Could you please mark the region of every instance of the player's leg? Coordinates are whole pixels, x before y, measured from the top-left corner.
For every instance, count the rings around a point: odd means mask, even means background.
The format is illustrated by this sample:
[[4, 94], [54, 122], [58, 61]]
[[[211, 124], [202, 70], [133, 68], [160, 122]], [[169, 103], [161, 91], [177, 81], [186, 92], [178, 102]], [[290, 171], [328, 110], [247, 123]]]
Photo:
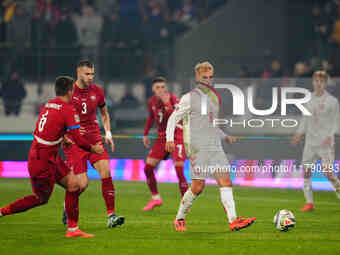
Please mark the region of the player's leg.
[[185, 218], [192, 205], [194, 201], [203, 190], [205, 186], [205, 179], [192, 179], [192, 181], [191, 185], [187, 190], [183, 196], [180, 203], [176, 217], [174, 222], [174, 226], [176, 231], [186, 231]]
[[52, 193], [55, 181], [55, 177], [50, 169], [51, 165], [47, 162], [35, 159], [29, 159], [28, 166], [29, 173], [31, 177], [32, 189], [34, 194], [32, 195], [23, 197], [8, 205], [0, 209], [0, 216], [10, 215], [26, 211], [33, 208], [47, 203]]
[[188, 184], [186, 178], [184, 174], [184, 162], [182, 161], [175, 161], [174, 163], [177, 177], [179, 182], [179, 187], [182, 197], [188, 189]]
[[151, 195], [151, 199], [148, 203], [142, 210], [145, 211], [149, 211], [158, 206], [162, 206], [162, 200], [160, 195], [158, 191], [157, 182], [154, 171], [157, 166], [161, 160], [161, 159], [150, 157], [148, 157], [145, 164], [144, 171], [146, 178], [146, 182], [150, 191]]
[[[79, 191], [79, 195], [87, 189], [89, 181], [88, 179], [87, 170], [87, 160], [89, 156], [89, 152], [86, 151], [82, 149], [75, 144], [70, 145], [63, 148], [66, 156], [66, 163], [68, 168], [66, 169], [72, 169], [73, 174], [74, 173], [77, 184]], [[66, 226], [68, 223], [68, 219], [66, 211], [66, 199], [68, 195], [67, 191], [65, 197], [63, 214], [62, 219], [62, 223]], [[62, 185], [65, 189], [65, 184], [61, 184], [59, 180], [58, 184]]]
[[102, 195], [104, 199], [106, 205], [108, 218], [108, 227], [110, 228], [118, 226], [124, 224], [125, 218], [121, 216], [115, 215], [115, 192], [114, 185], [112, 181], [109, 160], [107, 152], [99, 155], [92, 153], [90, 155], [90, 162], [98, 172], [101, 178], [102, 188]]
[[237, 217], [233, 195], [232, 188], [232, 182], [230, 178], [229, 173], [225, 172], [221, 174], [220, 174], [215, 178], [220, 188], [220, 196], [221, 202], [223, 206], [228, 219], [229, 225], [229, 229], [233, 231], [236, 231], [249, 226], [253, 223], [255, 222], [256, 218], [252, 217], [253, 218], [249, 218]]
[[144, 172], [146, 177], [146, 181], [151, 194], [151, 199], [148, 203], [142, 210], [145, 211], [149, 211], [153, 209], [154, 207], [163, 205], [162, 204], [162, 200], [160, 195], [158, 191], [157, 182], [154, 171], [157, 166], [161, 160], [163, 160], [168, 154], [165, 150], [165, 142], [167, 142], [163, 139], [158, 138], [155, 141], [152, 148], [149, 153], [146, 162], [144, 169]]
[[69, 238], [77, 237], [81, 237], [85, 238], [94, 237], [94, 235], [88, 234], [83, 232], [79, 230], [78, 226], [79, 212], [79, 201], [80, 191], [77, 176], [69, 169], [61, 158], [57, 157], [57, 162], [56, 160], [57, 168], [57, 181], [64, 187], [66, 187], [65, 204], [65, 210], [67, 217], [67, 225], [68, 227], [66, 233], [66, 237]]
[[311, 179], [312, 177], [312, 173], [311, 168], [314, 168], [316, 159], [316, 155], [314, 149], [310, 146], [305, 146], [303, 154], [302, 164], [303, 170], [303, 175], [304, 179], [303, 190], [306, 203], [305, 204], [302, 208], [301, 210], [304, 211], [310, 211], [314, 210], [313, 194], [312, 187], [312, 183]]
[[175, 151], [172, 155], [174, 162], [176, 173], [179, 183], [179, 188], [182, 195], [183, 196], [188, 189], [188, 186], [187, 181], [184, 175], [184, 162], [186, 158], [185, 149], [183, 142], [182, 143], [181, 141], [176, 143]]
[[340, 199], [340, 181], [334, 173], [334, 168], [335, 170], [334, 164], [334, 160], [335, 156], [334, 147], [328, 147], [326, 148], [321, 148], [319, 152], [319, 156], [321, 157], [322, 161], [322, 169], [324, 174], [328, 179], [331, 183], [335, 191], [337, 197]]

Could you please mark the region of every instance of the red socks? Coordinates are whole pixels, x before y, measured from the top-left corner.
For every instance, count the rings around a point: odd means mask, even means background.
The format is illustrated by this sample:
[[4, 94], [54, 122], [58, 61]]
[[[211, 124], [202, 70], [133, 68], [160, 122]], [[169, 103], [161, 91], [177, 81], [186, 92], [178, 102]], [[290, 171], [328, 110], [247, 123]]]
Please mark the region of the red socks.
[[66, 191], [65, 200], [65, 210], [67, 215], [68, 223], [68, 228], [75, 228], [78, 226], [79, 212], [79, 195], [80, 195], [79, 191], [73, 192]]
[[30, 195], [30, 196], [23, 197], [8, 205], [0, 209], [1, 214], [5, 216], [6, 215], [14, 214], [18, 213], [23, 212], [30, 209], [43, 204], [47, 202], [43, 202], [35, 196], [34, 195]]
[[188, 185], [186, 179], [184, 175], [183, 166], [175, 166], [176, 172], [178, 178], [179, 184], [179, 188], [182, 195], [183, 196], [187, 190], [188, 189]]
[[102, 183], [102, 194], [106, 204], [107, 210], [108, 215], [115, 213], [115, 193], [114, 186], [112, 181], [112, 177], [106, 177], [108, 178], [101, 179]]
[[148, 164], [146, 164], [144, 170], [145, 175], [147, 180], [147, 182], [149, 189], [152, 194], [153, 195], [157, 195], [158, 193], [157, 183], [154, 172], [154, 167]]

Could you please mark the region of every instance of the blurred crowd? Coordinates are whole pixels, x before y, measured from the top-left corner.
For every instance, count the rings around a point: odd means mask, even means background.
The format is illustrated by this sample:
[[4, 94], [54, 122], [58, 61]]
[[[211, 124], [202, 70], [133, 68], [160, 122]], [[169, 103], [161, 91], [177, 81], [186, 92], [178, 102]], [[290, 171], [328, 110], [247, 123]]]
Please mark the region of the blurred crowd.
[[0, 54], [2, 58], [0, 65], [0, 76], [9, 75], [13, 67], [17, 68], [24, 76], [34, 80], [48, 78], [56, 73], [69, 73], [79, 58], [89, 58], [95, 62], [102, 79], [123, 79], [127, 77], [140, 77], [154, 69], [166, 74], [169, 69], [171, 43], [176, 36], [186, 31], [205, 19], [217, 5], [223, 4], [226, 0], [104, 0], [0, 0]]

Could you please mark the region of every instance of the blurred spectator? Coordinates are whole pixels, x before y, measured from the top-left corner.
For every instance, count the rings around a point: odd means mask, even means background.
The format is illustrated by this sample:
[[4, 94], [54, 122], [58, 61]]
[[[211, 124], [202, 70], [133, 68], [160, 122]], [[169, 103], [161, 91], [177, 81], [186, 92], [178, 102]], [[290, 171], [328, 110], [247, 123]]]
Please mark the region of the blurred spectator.
[[154, 77], [155, 79], [156, 74], [156, 70], [154, 69], [155, 68], [149, 67], [146, 72], [144, 79], [143, 78], [142, 82], [144, 86], [145, 92], [145, 101], [147, 101], [153, 95], [152, 86]]
[[96, 8], [97, 8], [101, 15], [106, 16], [108, 16], [112, 14], [112, 12], [116, 13], [119, 12], [120, 8], [119, 1], [117, 0], [104, 0], [106, 1], [101, 0], [97, 0], [95, 3]]
[[42, 57], [47, 55], [47, 48], [49, 41], [49, 36], [48, 32], [49, 30], [48, 25], [46, 21], [42, 16], [42, 12], [37, 8], [33, 10], [33, 15], [31, 23], [31, 38], [32, 54], [30, 71], [35, 79], [40, 78], [46, 71], [42, 69], [46, 67], [46, 57]]
[[340, 64], [338, 60], [340, 59], [340, 6], [338, 5], [336, 11], [337, 9], [337, 15], [336, 20], [333, 26], [332, 34], [331, 35], [332, 49], [330, 61], [334, 66], [335, 73], [340, 71]]
[[328, 60], [329, 42], [329, 37], [331, 30], [331, 20], [326, 14], [323, 9], [321, 9], [318, 5], [313, 7], [312, 11], [313, 21], [312, 19], [313, 33], [313, 40], [314, 48], [313, 46], [314, 51], [313, 56], [316, 56], [318, 59], [323, 60]]
[[61, 13], [60, 22], [56, 26], [55, 30], [56, 38], [57, 62], [57, 69], [60, 75], [66, 75], [73, 67], [77, 61], [78, 55], [78, 48], [77, 50], [78, 42], [77, 31], [75, 26], [71, 17], [68, 9], [64, 8]]
[[6, 117], [12, 114], [18, 116], [21, 110], [22, 102], [23, 100], [26, 96], [26, 91], [23, 83], [19, 76], [19, 74], [17, 71], [14, 71], [10, 74], [10, 78], [3, 84], [1, 92], [2, 97], [4, 104]]
[[53, 30], [58, 22], [59, 22], [61, 13], [59, 9], [53, 1], [54, 0], [37, 0], [37, 4], [36, 8], [42, 13], [42, 16], [45, 20], [49, 26], [52, 31], [54, 31]]
[[122, 29], [120, 17], [118, 12], [112, 12], [109, 16], [105, 17], [104, 22], [101, 33], [101, 53], [103, 66], [102, 70], [106, 80], [108, 80], [113, 77], [117, 77], [120, 75], [122, 66], [120, 62], [120, 58], [119, 54], [121, 48], [126, 47], [126, 45], [121, 39], [121, 29]]
[[179, 10], [175, 12], [175, 20], [179, 23], [181, 23], [187, 27], [193, 27], [196, 23], [196, 12], [195, 8], [192, 3], [192, 0], [183, 0], [183, 5]]
[[18, 68], [23, 69], [24, 67], [25, 56], [26, 52], [26, 48], [30, 46], [31, 26], [30, 18], [28, 14], [26, 14], [24, 8], [20, 5], [16, 5], [14, 16], [13, 16], [8, 24], [7, 31], [7, 41], [11, 48], [9, 52], [10, 56], [9, 61], [10, 64], [8, 66], [14, 65]]
[[84, 6], [82, 10], [82, 14], [74, 19], [78, 34], [79, 41], [81, 48], [81, 54], [82, 58], [92, 59], [96, 63], [98, 63], [97, 59], [98, 55], [98, 48], [100, 40], [100, 34], [102, 27], [103, 21], [102, 17], [97, 14], [92, 7], [88, 6]]
[[281, 67], [281, 64], [279, 60], [278, 59], [274, 59], [271, 63], [269, 70], [265, 70], [262, 76], [264, 78], [280, 78], [284, 75], [283, 74]]

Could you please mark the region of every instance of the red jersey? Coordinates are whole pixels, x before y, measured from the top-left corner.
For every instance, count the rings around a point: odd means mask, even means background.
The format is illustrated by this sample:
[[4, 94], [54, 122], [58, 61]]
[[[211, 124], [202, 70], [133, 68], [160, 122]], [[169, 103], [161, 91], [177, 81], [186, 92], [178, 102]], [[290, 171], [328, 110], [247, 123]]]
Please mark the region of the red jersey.
[[105, 107], [105, 102], [104, 93], [103, 89], [95, 84], [91, 84], [88, 88], [82, 89], [75, 84], [74, 86], [74, 90], [72, 99], [72, 103], [77, 112], [80, 117], [80, 125], [85, 128], [86, 136], [91, 142], [95, 143], [102, 140], [101, 138], [100, 131], [96, 114], [97, 107]]
[[[156, 120], [157, 131], [158, 133], [158, 137], [163, 138], [165, 138], [166, 134], [166, 130], [167, 124], [168, 119], [174, 110], [175, 105], [178, 104], [179, 100], [178, 99], [174, 94], [170, 94], [170, 102], [166, 105], [156, 96], [155, 95], [151, 97], [148, 101], [148, 110], [149, 114], [144, 130], [144, 136], [148, 135], [149, 131], [153, 125], [154, 121]], [[182, 136], [182, 126], [181, 121], [178, 125], [178, 128], [176, 128], [176, 136]]]
[[42, 109], [35, 127], [34, 134], [33, 146], [45, 147], [50, 148], [57, 151], [65, 133], [69, 130], [79, 128], [79, 117], [71, 104], [65, 102], [58, 98], [54, 98], [56, 99], [49, 100]]

